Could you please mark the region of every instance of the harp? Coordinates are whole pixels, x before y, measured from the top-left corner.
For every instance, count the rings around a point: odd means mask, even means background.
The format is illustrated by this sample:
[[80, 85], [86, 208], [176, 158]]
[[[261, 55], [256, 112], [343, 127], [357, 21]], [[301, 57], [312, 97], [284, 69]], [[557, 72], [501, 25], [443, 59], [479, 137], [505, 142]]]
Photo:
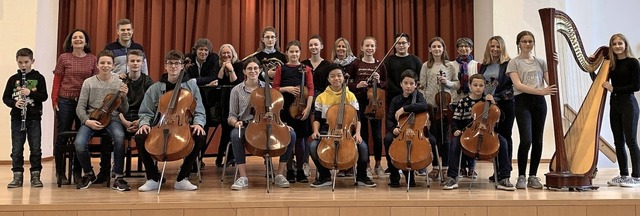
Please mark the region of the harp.
[[[563, 132], [560, 101], [559, 95], [552, 95], [551, 99], [555, 142], [556, 151], [550, 163], [550, 172], [546, 174], [546, 188], [577, 190], [598, 189], [592, 185], [592, 180], [595, 176], [597, 171], [596, 167], [599, 148], [599, 138], [606, 97], [606, 90], [601, 85], [608, 80], [609, 72], [608, 47], [599, 47], [591, 58], [587, 57], [579, 34], [575, 24], [568, 15], [561, 11], [550, 8], [545, 8], [539, 10], [544, 33], [546, 58], [554, 60], [556, 31], [565, 37], [568, 43], [573, 55], [581, 70], [589, 73], [593, 81], [574, 121], [564, 135]], [[558, 75], [556, 64], [549, 63], [547, 67], [549, 78], [549, 85], [558, 84]], [[595, 70], [599, 70], [596, 75]]]

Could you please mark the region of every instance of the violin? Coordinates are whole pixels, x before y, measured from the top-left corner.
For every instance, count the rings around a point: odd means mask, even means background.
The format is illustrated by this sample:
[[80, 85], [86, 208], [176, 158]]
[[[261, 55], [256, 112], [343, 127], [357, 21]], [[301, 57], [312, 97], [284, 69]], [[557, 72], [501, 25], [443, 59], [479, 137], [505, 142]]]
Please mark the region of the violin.
[[344, 170], [352, 167], [356, 164], [358, 157], [358, 152], [355, 140], [351, 133], [356, 126], [358, 121], [357, 115], [357, 111], [353, 106], [346, 104], [346, 82], [347, 78], [346, 76], [342, 87], [341, 100], [340, 104], [333, 105], [326, 111], [326, 119], [329, 127], [327, 135], [321, 135], [322, 139], [318, 145], [317, 150], [318, 157], [321, 165], [327, 168], [332, 168], [336, 170]]
[[[428, 136], [424, 132], [429, 125], [429, 121], [427, 112], [421, 113], [413, 113], [402, 115], [397, 123], [404, 122], [399, 124], [400, 132], [390, 145], [388, 153], [394, 166], [401, 170], [418, 170], [426, 167], [432, 162], [431, 147]], [[416, 93], [414, 90], [413, 97], [413, 103], [415, 103], [416, 97]]]
[[[110, 114], [121, 105], [122, 101], [122, 97], [120, 93], [119, 88], [113, 93], [107, 94], [103, 100], [103, 105], [99, 108], [91, 112], [89, 119], [98, 121], [100, 124], [105, 126], [109, 124], [111, 120]], [[127, 75], [127, 79], [123, 80], [123, 83], [126, 84], [129, 80]]]
[[[493, 158], [498, 154], [499, 144], [498, 134], [494, 130], [496, 124], [500, 117], [501, 113], [498, 106], [487, 101], [476, 102], [472, 108], [472, 114], [474, 119], [470, 127], [466, 127], [460, 138], [462, 150], [468, 156], [483, 160]], [[487, 82], [487, 87], [492, 94], [498, 84], [498, 80], [493, 80], [492, 83]]]
[[186, 66], [180, 73], [174, 89], [166, 92], [159, 98], [158, 110], [156, 114], [159, 120], [151, 129], [144, 145], [151, 157], [158, 161], [173, 161], [183, 159], [193, 150], [195, 141], [192, 138], [190, 127], [190, 120], [193, 118], [197, 103], [193, 94], [188, 90], [181, 87], [181, 82], [186, 72]]
[[[454, 111], [449, 108], [449, 104], [451, 103], [451, 94], [445, 91], [444, 88], [444, 84], [442, 84], [438, 79], [438, 83], [440, 84], [440, 91], [436, 93], [435, 98], [436, 103], [438, 107], [437, 108], [433, 117], [435, 121], [436, 120], [447, 119], [451, 120], [453, 116], [453, 112]], [[445, 76], [444, 72], [440, 69], [439, 74], [441, 76]]]
[[382, 119], [385, 114], [383, 105], [384, 101], [384, 91], [378, 87], [378, 81], [374, 78], [371, 87], [367, 91], [367, 98], [369, 102], [365, 109], [365, 117], [372, 119]]
[[306, 67], [303, 63], [299, 68], [299, 70], [302, 75], [302, 80], [300, 85], [299, 86], [300, 91], [299, 95], [295, 98], [294, 102], [290, 105], [289, 110], [290, 116], [294, 118], [295, 119], [299, 119], [299, 120], [303, 118], [303, 113], [306, 108], [309, 94], [306, 85], [305, 87], [306, 75]]
[[[269, 76], [264, 76], [265, 80], [265, 84], [263, 88], [256, 89], [252, 92], [250, 97], [251, 111], [254, 115], [254, 119], [251, 120], [247, 126], [245, 133], [246, 140], [249, 145], [244, 146], [252, 155], [279, 156], [285, 153], [287, 146], [291, 140], [289, 129], [280, 119], [280, 113], [283, 107], [284, 101], [282, 94], [278, 91], [270, 87], [270, 80]], [[268, 70], [267, 66], [264, 66], [264, 71]]]

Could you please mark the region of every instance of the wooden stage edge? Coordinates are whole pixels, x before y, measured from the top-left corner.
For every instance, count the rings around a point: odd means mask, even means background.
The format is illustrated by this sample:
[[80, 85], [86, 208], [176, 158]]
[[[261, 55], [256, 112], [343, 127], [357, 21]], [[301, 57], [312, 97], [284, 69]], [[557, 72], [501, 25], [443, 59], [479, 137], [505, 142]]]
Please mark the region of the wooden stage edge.
[[[258, 215], [291, 216], [324, 215], [354, 216], [469, 215], [503, 216], [510, 215], [556, 215], [560, 216], [587, 215], [626, 216], [633, 215], [640, 216], [640, 188], [607, 187], [605, 182], [617, 174], [617, 169], [600, 169], [598, 176], [594, 181], [594, 186], [600, 186], [599, 190], [579, 192], [528, 189], [509, 192], [494, 190], [492, 185], [486, 178], [492, 172], [490, 163], [479, 163], [477, 169], [480, 176], [478, 180], [462, 179], [459, 188], [451, 191], [444, 191], [439, 183], [432, 183], [428, 189], [423, 177], [417, 177], [418, 187], [412, 188], [408, 193], [402, 188], [389, 188], [386, 184], [386, 177], [374, 179], [378, 186], [374, 188], [369, 188], [353, 186], [353, 178], [339, 178], [335, 192], [331, 192], [331, 188], [310, 188], [308, 184], [296, 183], [287, 189], [271, 187], [271, 192], [267, 193], [261, 158], [249, 158], [250, 188], [242, 191], [231, 191], [229, 188], [232, 183], [233, 174], [229, 171], [226, 182], [220, 182], [221, 169], [207, 166], [203, 171], [203, 180], [198, 191], [177, 191], [172, 188], [179, 162], [169, 163], [167, 170], [170, 179], [163, 186], [160, 196], [153, 192], [138, 192], [136, 188], [145, 182], [144, 178], [126, 178], [133, 190], [125, 192], [117, 192], [103, 185], [93, 185], [87, 190], [78, 190], [68, 185], [57, 189], [53, 176], [53, 161], [44, 162], [43, 177], [45, 188], [30, 188], [28, 180], [30, 176], [26, 173], [24, 187], [14, 189], [0, 188], [0, 216], [138, 216], [193, 216], [212, 215], [221, 216]], [[0, 183], [5, 184], [11, 180], [10, 165], [0, 165], [0, 169], [7, 171], [0, 173]], [[207, 158], [205, 163], [213, 165], [213, 159]], [[197, 182], [197, 178], [193, 174], [191, 182]], [[515, 184], [517, 177], [511, 177], [511, 181]], [[541, 164], [541, 169], [546, 168], [549, 164]], [[469, 191], [469, 183], [473, 181], [475, 182]], [[94, 167], [98, 167], [98, 162], [94, 159]], [[543, 172], [538, 175], [544, 177]]]

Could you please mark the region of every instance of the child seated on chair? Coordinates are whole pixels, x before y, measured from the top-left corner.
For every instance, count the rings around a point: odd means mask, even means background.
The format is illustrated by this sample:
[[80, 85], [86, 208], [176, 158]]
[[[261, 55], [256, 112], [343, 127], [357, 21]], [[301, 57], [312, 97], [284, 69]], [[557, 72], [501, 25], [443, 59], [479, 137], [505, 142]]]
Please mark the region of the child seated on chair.
[[[237, 85], [231, 90], [228, 123], [235, 128], [231, 132], [231, 140], [233, 152], [237, 164], [237, 168], [240, 176], [231, 187], [232, 190], [241, 190], [247, 188], [249, 184], [246, 172], [245, 137], [245, 130], [247, 125], [250, 120], [254, 119], [251, 109], [250, 99], [253, 91], [263, 87], [267, 84], [259, 80], [260, 68], [259, 61], [253, 57], [245, 61], [244, 68], [244, 73], [246, 77], [245, 81]], [[289, 182], [283, 175], [286, 170], [286, 163], [289, 158], [296, 139], [296, 135], [294, 131], [291, 127], [287, 126], [290, 133], [290, 141], [284, 154], [280, 156], [277, 173], [274, 180], [276, 187], [283, 188], [287, 188], [290, 186]], [[259, 104], [253, 104], [254, 106]]]
[[[319, 94], [314, 105], [315, 109], [313, 127], [313, 133], [311, 137], [313, 140], [310, 145], [310, 153], [319, 174], [316, 181], [311, 184], [311, 187], [322, 187], [331, 185], [330, 170], [320, 164], [317, 151], [320, 140], [320, 130], [325, 134], [328, 129], [328, 125], [326, 121], [327, 111], [330, 107], [341, 103], [342, 86], [345, 81], [344, 72], [340, 66], [336, 64], [332, 64], [327, 68], [328, 74], [327, 79], [330, 84], [321, 94]], [[361, 124], [357, 121], [354, 138], [357, 145], [358, 154], [356, 184], [369, 187], [375, 187], [376, 185], [367, 175], [366, 171], [368, 166], [369, 152], [368, 147], [360, 135], [360, 130]], [[357, 111], [359, 107], [355, 96], [347, 87], [346, 90], [345, 104], [352, 105]]]
[[[479, 102], [484, 101], [494, 104], [493, 96], [490, 94], [484, 95], [485, 87], [485, 79], [483, 75], [479, 74], [474, 74], [469, 79], [469, 85], [470, 91], [469, 95], [461, 99], [458, 103], [454, 111], [452, 129], [454, 137], [449, 150], [449, 168], [447, 172], [447, 178], [443, 187], [444, 190], [450, 190], [458, 188], [458, 174], [461, 150], [460, 137], [468, 125], [473, 121], [472, 110], [473, 105]], [[510, 181], [510, 173], [512, 169], [511, 162], [508, 157], [507, 146], [506, 139], [496, 133], [499, 139], [498, 162], [498, 184], [497, 189], [512, 191], [516, 189]]]

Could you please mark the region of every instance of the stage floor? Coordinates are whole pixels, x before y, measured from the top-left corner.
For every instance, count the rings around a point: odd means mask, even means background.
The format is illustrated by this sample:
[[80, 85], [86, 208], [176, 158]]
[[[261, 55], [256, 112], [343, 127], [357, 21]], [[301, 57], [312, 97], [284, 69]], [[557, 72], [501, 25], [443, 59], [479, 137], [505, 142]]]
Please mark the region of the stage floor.
[[[511, 191], [495, 190], [487, 178], [492, 172], [491, 163], [478, 163], [479, 178], [469, 191], [469, 179], [463, 179], [458, 190], [444, 191], [438, 182], [432, 182], [431, 187], [427, 188], [423, 177], [416, 178], [418, 186], [413, 188], [407, 193], [404, 188], [388, 188], [386, 177], [374, 179], [378, 186], [371, 188], [353, 186], [353, 177], [338, 178], [336, 192], [331, 192], [331, 187], [311, 188], [308, 183], [294, 183], [287, 189], [271, 187], [271, 193], [266, 193], [266, 184], [262, 159], [257, 157], [249, 157], [248, 167], [250, 187], [242, 191], [230, 191], [234, 167], [227, 172], [228, 176], [224, 182], [220, 181], [222, 169], [213, 166], [214, 158], [205, 158], [206, 167], [202, 170], [203, 180], [198, 191], [177, 191], [172, 188], [180, 162], [172, 162], [167, 166], [168, 180], [159, 195], [154, 192], [138, 192], [137, 188], [145, 182], [144, 178], [125, 178], [134, 190], [121, 193], [103, 185], [93, 185], [87, 190], [77, 190], [74, 186], [64, 185], [60, 188], [56, 187], [53, 175], [54, 165], [53, 161], [44, 161], [43, 178], [44, 188], [31, 188], [28, 181], [29, 175], [25, 174], [25, 183], [23, 188], [9, 189], [4, 186], [12, 179], [11, 165], [0, 165], [0, 183], [3, 184], [0, 190], [0, 216], [9, 215], [15, 216], [26, 215], [64, 215], [68, 216], [95, 215], [112, 215], [122, 216], [146, 214], [157, 215], [199, 216], [203, 214], [210, 215], [340, 215], [349, 216], [364, 215], [368, 216], [389, 215], [581, 215], [640, 215], [640, 188], [607, 187], [606, 181], [618, 174], [617, 169], [601, 169], [593, 183], [601, 188], [595, 191], [575, 192], [564, 192], [530, 189]], [[544, 172], [549, 164], [542, 164], [539, 175], [544, 182]], [[511, 180], [515, 185], [516, 179], [514, 170]], [[94, 159], [94, 168], [98, 170], [98, 161]], [[192, 174], [192, 182], [197, 183], [197, 177]], [[312, 173], [316, 172], [312, 165]]]

